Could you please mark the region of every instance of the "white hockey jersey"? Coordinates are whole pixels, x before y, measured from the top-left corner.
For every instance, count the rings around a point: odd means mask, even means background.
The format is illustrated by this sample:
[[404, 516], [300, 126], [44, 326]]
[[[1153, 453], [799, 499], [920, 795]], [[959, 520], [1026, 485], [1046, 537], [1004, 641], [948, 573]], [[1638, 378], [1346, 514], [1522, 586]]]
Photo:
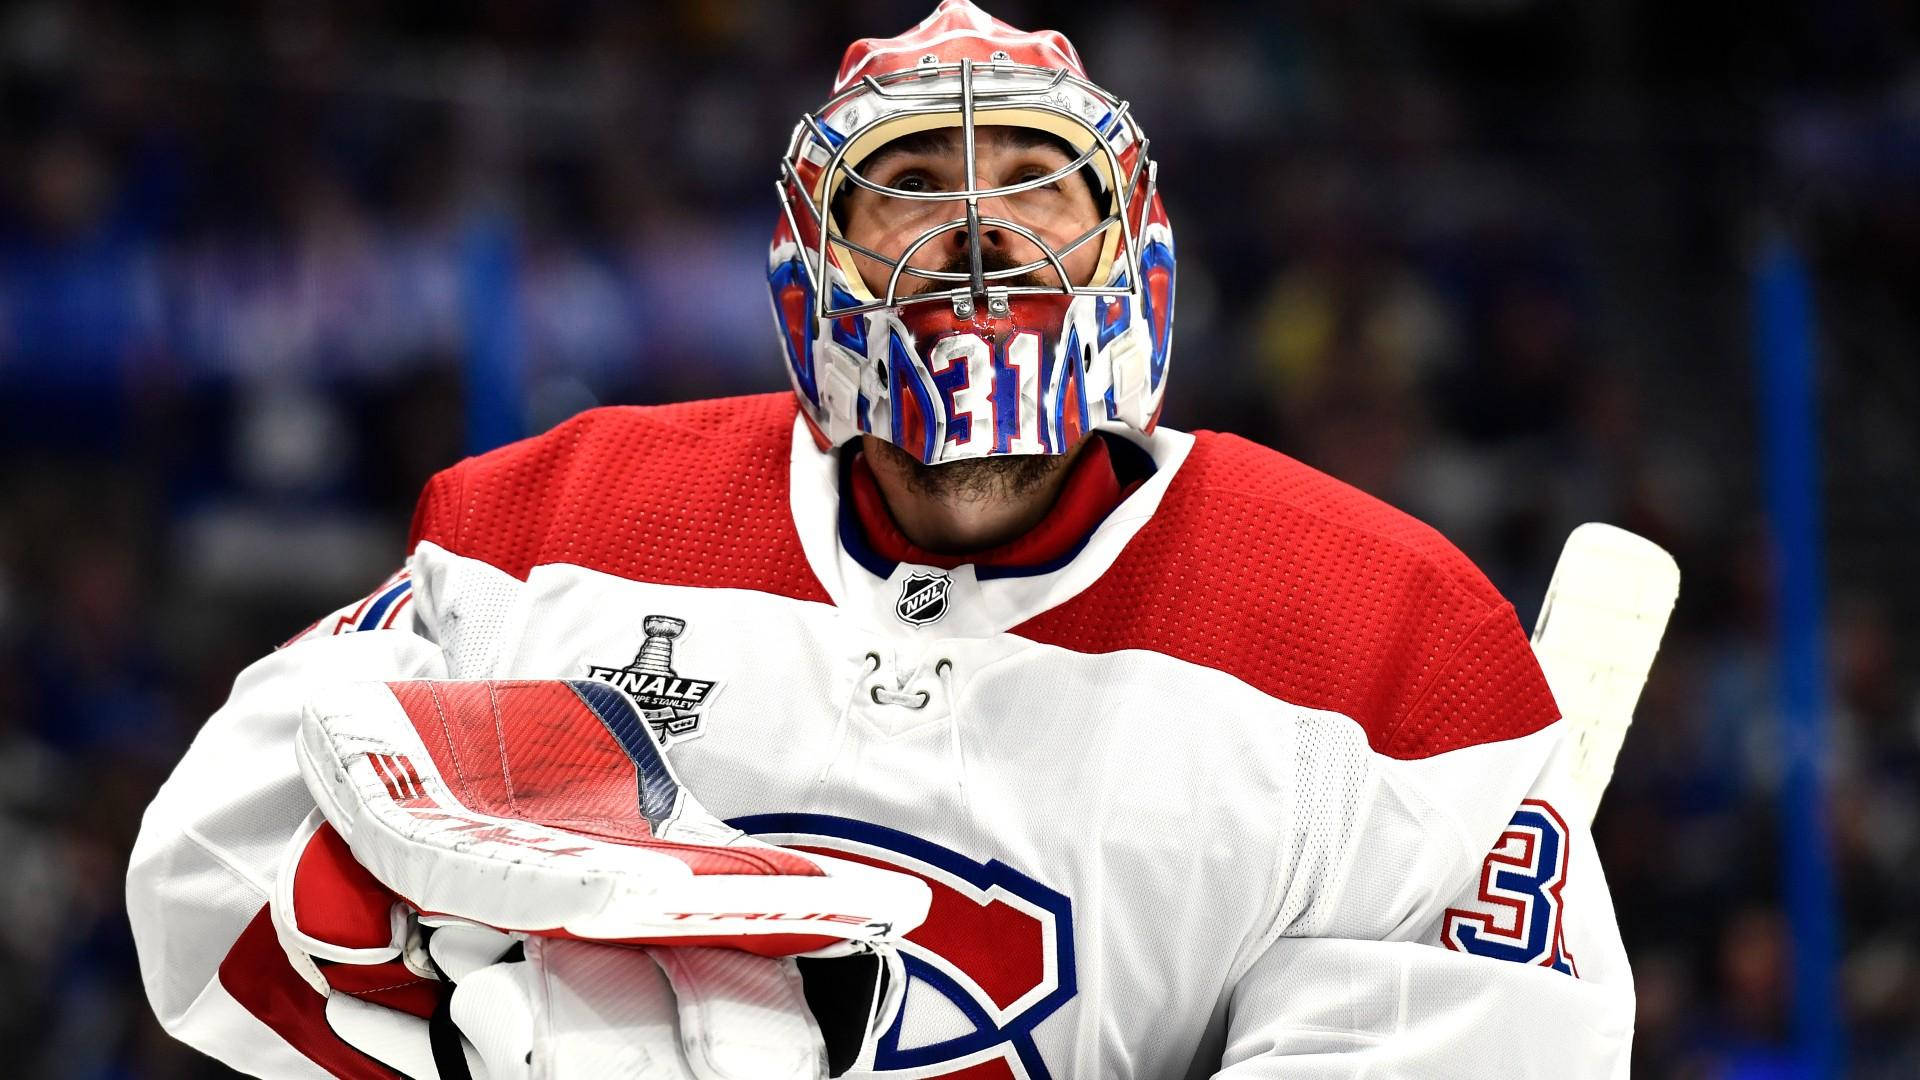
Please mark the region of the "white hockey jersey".
[[1427, 527], [1301, 464], [1231, 436], [1170, 431], [1130, 439], [1149, 475], [1064, 559], [1027, 569], [894, 565], [869, 546], [841, 495], [843, 476], [781, 395], [596, 412], [438, 475], [421, 499], [405, 571], [246, 670], [149, 809], [132, 861], [127, 896], [148, 995], [168, 1031], [238, 1068], [270, 1076], [392, 1077], [328, 1030], [319, 998], [287, 967], [263, 908], [282, 848], [312, 805], [295, 767], [292, 740], [304, 687], [338, 679], [592, 677], [619, 684], [644, 708], [685, 783], [717, 814], [760, 836], [918, 874], [934, 889], [930, 918], [908, 938], [906, 1006], [859, 1074], [891, 1077], [1044, 1078], [1625, 1076], [1633, 1007], [1630, 974], [1590, 838], [1553, 809], [1557, 711], [1511, 608], [1464, 558]]

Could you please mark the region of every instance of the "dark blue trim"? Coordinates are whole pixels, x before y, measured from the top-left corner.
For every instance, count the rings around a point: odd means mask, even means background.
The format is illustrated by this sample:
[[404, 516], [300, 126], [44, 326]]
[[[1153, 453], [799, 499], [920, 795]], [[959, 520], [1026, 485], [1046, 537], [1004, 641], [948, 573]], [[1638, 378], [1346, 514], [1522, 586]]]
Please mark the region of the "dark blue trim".
[[[1155, 241], [1146, 246], [1141, 255], [1140, 288], [1143, 312], [1150, 336], [1150, 390], [1159, 390], [1164, 376], [1171, 350], [1172, 312], [1177, 271], [1172, 248], [1166, 243]], [[1150, 284], [1150, 271], [1156, 267], [1164, 268], [1168, 276], [1168, 283], [1165, 310], [1161, 310], [1155, 305]]]
[[936, 446], [936, 412], [930, 391], [919, 379], [915, 362], [898, 330], [889, 332], [889, 374], [891, 413], [891, 441], [912, 453], [903, 441], [905, 435], [903, 391], [910, 393], [923, 418], [922, 446], [918, 448], [919, 460], [926, 462], [934, 459]]
[[638, 775], [638, 800], [640, 812], [656, 829], [672, 815], [679, 801], [680, 787], [654, 742], [649, 727], [638, 714], [631, 700], [613, 686], [597, 680], [567, 680], [567, 684], [587, 708], [594, 713], [631, 759]]
[[1004, 1041], [989, 1015], [970, 994], [946, 973], [917, 957], [903, 955], [903, 964], [909, 979], [918, 979], [941, 994], [974, 1026], [966, 1034], [938, 1042], [902, 1049], [899, 1044], [903, 1032], [905, 1009], [896, 1017], [894, 1023], [878, 1042], [875, 1066], [893, 1069], [911, 1069], [937, 1064], [967, 1055], [981, 1049], [983, 1037], [991, 1045]]
[[[802, 260], [797, 256], [772, 269], [768, 276], [769, 290], [776, 320], [780, 324], [782, 342], [791, 373], [809, 403], [818, 406], [819, 399], [813, 349], [814, 328], [812, 313], [815, 299], [812, 278]], [[782, 295], [789, 290], [799, 290], [803, 314], [798, 325], [792, 323]]]
[[883, 580], [891, 577], [899, 562], [883, 557], [871, 546], [859, 521], [852, 494], [851, 469], [854, 454], [858, 452], [857, 446], [850, 444], [842, 447], [838, 453], [839, 489], [839, 504], [837, 514], [837, 524], [840, 543], [859, 565]]
[[355, 626], [356, 632], [377, 628], [385, 615], [400, 597], [408, 593], [411, 588], [411, 579], [396, 583], [378, 597]]
[[[1054, 453], [1064, 452], [1060, 442], [1066, 395], [1067, 375], [1079, 371], [1081, 347], [1076, 326], [1069, 328], [1066, 339], [1059, 352], [1042, 349], [1042, 370], [1040, 374], [1041, 406], [1038, 410], [1039, 439], [1045, 452]], [[1047, 403], [1050, 398], [1056, 407], [1048, 408]]]
[[[868, 316], [858, 316], [840, 316], [833, 318], [831, 334], [833, 341], [864, 359], [868, 351]], [[848, 291], [836, 284], [831, 284], [829, 288], [829, 305], [834, 310], [848, 309], [858, 305], [858, 300]]]
[[898, 1048], [901, 1019], [883, 1036], [875, 1064], [878, 1070], [903, 1069], [950, 1060], [1003, 1044], [1012, 1045], [1033, 1080], [1050, 1080], [1051, 1076], [1033, 1041], [1033, 1029], [1078, 994], [1071, 899], [997, 860], [980, 863], [912, 834], [854, 819], [808, 813], [774, 813], [733, 818], [729, 824], [751, 834], [785, 834], [845, 840], [893, 852], [936, 869], [983, 891], [995, 886], [1046, 911], [1054, 918], [1058, 984], [1054, 990], [1000, 1027], [952, 979], [912, 957], [905, 957], [909, 974], [948, 998], [977, 1028], [973, 1034], [903, 1051]]

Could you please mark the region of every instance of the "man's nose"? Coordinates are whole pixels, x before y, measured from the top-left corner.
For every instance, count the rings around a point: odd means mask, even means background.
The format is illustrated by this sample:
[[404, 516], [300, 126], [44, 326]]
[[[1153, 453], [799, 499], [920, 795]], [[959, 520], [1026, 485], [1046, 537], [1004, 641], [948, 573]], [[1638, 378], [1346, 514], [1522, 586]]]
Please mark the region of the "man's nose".
[[[988, 222], [983, 219], [1001, 216], [989, 210], [987, 202], [983, 201], [979, 206], [979, 216], [982, 220], [979, 226], [980, 243], [983, 251], [1003, 249], [1012, 237], [999, 226]], [[961, 228], [950, 232], [950, 244], [955, 250], [964, 252], [968, 248], [970, 236], [969, 229]], [[964, 219], [966, 215], [965, 203], [956, 203], [956, 217]]]
[[[980, 243], [983, 251], [995, 251], [1008, 255], [1031, 250], [1031, 242], [1016, 232], [991, 222], [987, 219], [1019, 220], [1013, 216], [1006, 197], [982, 198], [978, 203]], [[953, 230], [950, 234], [949, 244], [953, 250], [964, 252], [969, 244], [969, 230], [962, 228]], [[966, 218], [966, 203], [957, 200], [954, 204], [954, 217], [962, 219]]]

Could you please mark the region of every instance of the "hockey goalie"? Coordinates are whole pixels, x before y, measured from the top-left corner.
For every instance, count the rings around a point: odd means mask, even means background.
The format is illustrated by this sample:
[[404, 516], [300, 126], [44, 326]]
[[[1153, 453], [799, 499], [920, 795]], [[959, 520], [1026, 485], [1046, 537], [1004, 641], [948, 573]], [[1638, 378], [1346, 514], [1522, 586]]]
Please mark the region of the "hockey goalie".
[[1535, 643], [1475, 566], [1428, 527], [1318, 471], [1240, 438], [1161, 424], [1172, 342], [1176, 250], [1145, 133], [1056, 31], [1022, 32], [958, 0], [901, 35], [854, 42], [824, 103], [803, 115], [780, 163], [779, 208], [765, 268], [789, 393], [648, 408], [603, 408], [439, 474], [422, 494], [401, 569], [244, 672], [148, 810], [128, 875], [128, 900], [149, 999], [168, 1032], [238, 1069], [271, 1077], [885, 1077], [1049, 1078], [1624, 1077], [1634, 1021], [1631, 975], [1587, 826], [1671, 595], [1657, 557], [1604, 530], [1572, 546]]

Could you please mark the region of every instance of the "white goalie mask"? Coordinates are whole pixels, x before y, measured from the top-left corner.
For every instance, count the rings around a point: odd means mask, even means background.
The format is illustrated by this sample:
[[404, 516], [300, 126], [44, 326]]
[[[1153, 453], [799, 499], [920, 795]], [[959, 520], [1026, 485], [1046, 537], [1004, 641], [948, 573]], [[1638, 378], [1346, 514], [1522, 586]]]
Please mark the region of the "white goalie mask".
[[[777, 185], [783, 212], [770, 245], [768, 271], [774, 311], [794, 391], [818, 445], [827, 450], [869, 432], [927, 464], [996, 455], [1065, 453], [1093, 428], [1119, 425], [1150, 434], [1159, 417], [1170, 350], [1175, 266], [1172, 234], [1155, 189], [1155, 167], [1126, 103], [1088, 81], [1073, 46], [1056, 31], [1017, 31], [963, 0], [944, 0], [929, 18], [899, 38], [859, 40], [848, 49], [830, 99], [796, 125]], [[862, 162], [897, 138], [938, 129], [954, 129], [965, 161], [965, 188], [932, 192], [885, 186], [857, 172]], [[884, 253], [853, 244], [832, 212], [837, 198], [857, 187], [887, 198], [952, 203], [959, 215], [919, 232], [901, 251]], [[1056, 246], [1019, 221], [981, 214], [981, 203], [1020, 194], [1077, 174], [1087, 177], [1102, 215], [1092, 229]], [[989, 126], [1035, 129], [1070, 149], [1074, 160], [1048, 174], [997, 187], [978, 186], [974, 131]], [[967, 238], [966, 270], [925, 269], [908, 264], [921, 249], [957, 231]], [[1014, 267], [983, 255], [983, 229], [1021, 238], [1038, 248], [1039, 258]], [[1073, 281], [1066, 261], [1088, 245], [1099, 255], [1090, 280]], [[856, 254], [886, 268], [884, 288], [869, 288], [855, 263]]]

